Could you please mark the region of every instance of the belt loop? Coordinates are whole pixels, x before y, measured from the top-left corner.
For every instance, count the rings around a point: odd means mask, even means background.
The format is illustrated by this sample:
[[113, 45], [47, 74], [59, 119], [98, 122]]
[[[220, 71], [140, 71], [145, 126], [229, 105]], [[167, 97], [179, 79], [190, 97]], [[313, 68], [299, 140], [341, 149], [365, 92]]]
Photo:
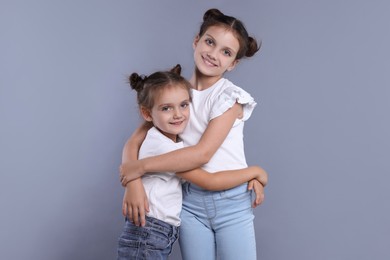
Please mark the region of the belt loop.
[[190, 193], [190, 186], [191, 184], [189, 182], [185, 182], [184, 185], [185, 189], [184, 189], [186, 193]]

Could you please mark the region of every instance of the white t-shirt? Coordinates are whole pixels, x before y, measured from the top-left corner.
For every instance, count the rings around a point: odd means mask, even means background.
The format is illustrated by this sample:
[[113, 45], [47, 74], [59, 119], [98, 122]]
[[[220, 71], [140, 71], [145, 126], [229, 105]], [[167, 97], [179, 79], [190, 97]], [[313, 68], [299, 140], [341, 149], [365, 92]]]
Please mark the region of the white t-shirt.
[[[182, 206], [182, 193], [181, 180], [172, 172], [162, 172], [158, 173], [147, 173], [141, 178], [149, 201], [150, 211], [147, 216], [153, 217], [175, 226], [180, 226], [180, 214]], [[140, 159], [148, 157], [160, 155], [177, 149], [183, 148], [183, 142], [178, 142], [176, 143], [164, 135], [153, 126], [148, 132], [145, 139], [140, 147], [139, 156]]]
[[189, 122], [184, 132], [180, 135], [183, 141], [185, 146], [191, 146], [197, 144], [208, 125], [209, 121], [221, 115], [230, 108], [237, 102], [243, 104], [244, 114], [242, 119], [237, 119], [228, 135], [220, 147], [208, 163], [202, 167], [207, 171], [212, 172], [224, 170], [241, 169], [247, 167], [244, 150], [243, 133], [244, 123], [250, 116], [256, 104], [256, 103], [251, 95], [228, 80], [221, 77], [213, 86], [201, 91], [192, 89], [192, 93], [191, 114]]

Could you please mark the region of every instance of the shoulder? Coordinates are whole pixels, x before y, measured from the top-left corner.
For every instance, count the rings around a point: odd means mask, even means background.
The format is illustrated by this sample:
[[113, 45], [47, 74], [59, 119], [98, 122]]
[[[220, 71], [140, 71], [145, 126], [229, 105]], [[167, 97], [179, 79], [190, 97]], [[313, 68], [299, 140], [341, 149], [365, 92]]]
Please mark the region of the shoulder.
[[220, 81], [221, 85], [218, 88], [218, 92], [214, 93], [216, 97], [216, 101], [213, 109], [211, 112], [211, 118], [214, 118], [222, 114], [230, 108], [237, 103], [243, 105], [244, 109], [244, 120], [248, 119], [251, 113], [256, 105], [257, 104], [252, 96], [247, 92], [241, 88], [237, 86], [227, 79], [222, 79], [224, 80]]
[[212, 94], [219, 96], [224, 93], [228, 94], [228, 95], [232, 93], [241, 93], [241, 95], [249, 95], [250, 97], [250, 94], [242, 88], [238, 86], [229, 80], [225, 78], [221, 78], [216, 84], [213, 90], [214, 93]]
[[218, 93], [217, 93], [219, 100], [225, 101], [227, 100], [231, 100], [239, 102], [237, 103], [245, 104], [254, 102], [254, 98], [251, 95], [251, 94], [246, 91], [242, 88], [236, 85], [229, 80], [224, 78], [221, 82], [221, 84], [218, 88]]
[[227, 79], [225, 79], [223, 84], [223, 88], [224, 90], [237, 92], [245, 94], [250, 95], [248, 92], [239, 86], [238, 86], [229, 80]]

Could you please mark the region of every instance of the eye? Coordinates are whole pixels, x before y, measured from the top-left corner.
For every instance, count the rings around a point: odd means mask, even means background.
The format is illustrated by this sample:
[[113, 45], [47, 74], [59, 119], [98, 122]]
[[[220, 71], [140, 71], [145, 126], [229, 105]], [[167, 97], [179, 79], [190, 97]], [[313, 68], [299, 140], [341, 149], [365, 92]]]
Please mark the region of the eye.
[[169, 106], [163, 106], [162, 108], [161, 106], [161, 111], [170, 111], [172, 108]]
[[183, 102], [181, 105], [181, 107], [185, 109], [186, 108], [190, 105], [189, 104], [188, 102]]
[[211, 46], [212, 45], [214, 44], [214, 41], [211, 39], [210, 38], [206, 38], [205, 40], [206, 44]]
[[226, 57], [227, 56], [231, 57], [232, 55], [231, 51], [227, 50], [224, 50], [223, 53]]

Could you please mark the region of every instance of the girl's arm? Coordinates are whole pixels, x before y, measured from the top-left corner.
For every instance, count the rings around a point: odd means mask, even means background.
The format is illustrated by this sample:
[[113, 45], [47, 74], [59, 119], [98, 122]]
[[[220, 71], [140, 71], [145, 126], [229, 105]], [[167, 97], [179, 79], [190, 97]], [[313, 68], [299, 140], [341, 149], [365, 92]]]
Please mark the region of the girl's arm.
[[[147, 158], [129, 163], [124, 163], [121, 168], [121, 172], [123, 176], [122, 185], [141, 176], [146, 172], [157, 172], [161, 171], [176, 172], [182, 172], [198, 168], [207, 163], [221, 145], [231, 129], [236, 119], [242, 116], [242, 107], [240, 104], [236, 103], [232, 108], [228, 109], [225, 113], [218, 117], [211, 120], [201, 138], [196, 145], [180, 149], [161, 155]], [[124, 149], [131, 149], [127, 144]]]
[[[177, 172], [182, 172], [198, 168], [207, 163], [222, 144], [232, 127], [236, 119], [242, 117], [242, 106], [237, 103], [235, 105], [220, 116], [210, 121], [198, 144], [188, 147], [180, 149], [161, 155], [127, 163], [122, 164], [121, 169], [122, 181], [122, 185], [124, 185], [128, 182], [141, 176], [146, 172], [156, 172], [160, 171]], [[248, 187], [249, 190], [253, 189], [256, 194], [256, 198], [254, 202], [254, 207], [260, 204], [264, 194], [263, 186], [256, 180], [250, 180]], [[136, 129], [144, 131], [144, 136], [137, 146], [137, 153], [147, 131], [146, 128]], [[135, 142], [127, 142], [123, 150], [132, 149], [130, 144]], [[142, 205], [138, 204], [140, 208]]]
[[235, 187], [239, 185], [247, 182], [253, 179], [257, 179], [263, 186], [266, 186], [268, 180], [267, 173], [261, 168], [257, 166], [252, 166], [247, 168], [236, 170], [232, 170], [222, 171], [214, 173], [210, 173], [200, 168], [185, 172], [177, 173], [175, 174], [179, 177], [197, 185], [205, 189], [215, 191], [229, 189]]
[[[149, 210], [149, 206], [147, 196], [146, 196], [143, 184], [140, 178], [135, 179], [135, 180], [128, 182], [125, 187], [125, 191], [123, 199], [122, 208], [122, 212], [124, 216], [135, 223], [135, 225], [139, 225], [144, 226], [146, 222], [145, 217], [145, 213]], [[126, 143], [123, 150], [122, 157], [122, 164], [133, 163], [137, 161], [139, 148], [143, 141], [150, 126], [144, 124], [136, 130]]]

